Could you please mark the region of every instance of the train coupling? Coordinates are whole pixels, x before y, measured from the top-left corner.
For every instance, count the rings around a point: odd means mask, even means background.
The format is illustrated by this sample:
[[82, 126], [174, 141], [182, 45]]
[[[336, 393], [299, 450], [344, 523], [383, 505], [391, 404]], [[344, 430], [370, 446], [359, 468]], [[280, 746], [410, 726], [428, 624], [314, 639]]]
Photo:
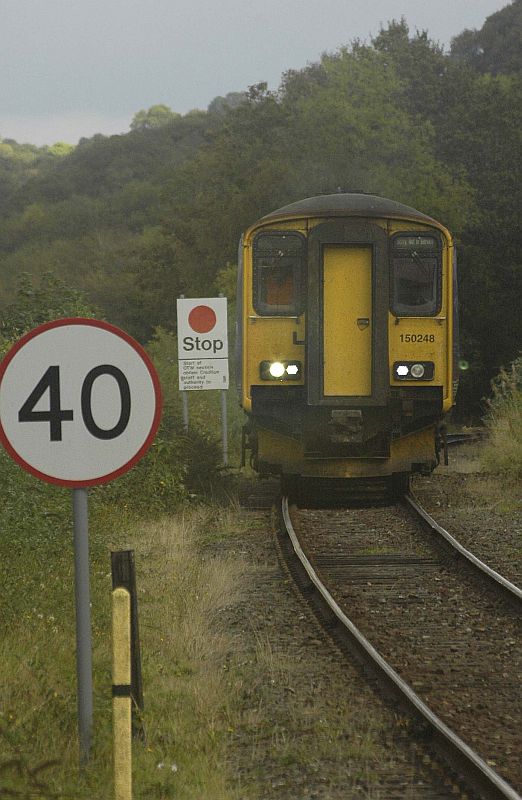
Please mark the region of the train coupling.
[[331, 418], [329, 424], [329, 437], [331, 442], [336, 443], [363, 443], [363, 422], [362, 411], [359, 409], [336, 409], [331, 411]]

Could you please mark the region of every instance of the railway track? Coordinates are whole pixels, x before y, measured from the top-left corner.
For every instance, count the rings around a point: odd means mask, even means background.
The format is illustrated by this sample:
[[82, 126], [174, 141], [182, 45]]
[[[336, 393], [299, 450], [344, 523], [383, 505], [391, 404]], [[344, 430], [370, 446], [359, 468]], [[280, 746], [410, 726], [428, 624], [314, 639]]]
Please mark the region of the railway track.
[[446, 441], [448, 445], [453, 446], [471, 444], [482, 441], [485, 437], [486, 434], [484, 429], [478, 429], [471, 432], [462, 432], [448, 433], [446, 437]]
[[520, 615], [522, 592], [458, 545], [410, 496], [403, 503], [379, 508], [324, 509], [290, 508], [287, 498], [283, 498], [282, 517], [288, 538], [281, 546], [284, 552], [297, 555], [299, 582], [328, 625], [331, 633], [363, 661], [365, 670], [370, 667], [412, 719], [416, 737], [443, 756], [478, 797], [518, 800], [522, 779], [520, 760], [520, 721], [521, 717], [520, 678], [522, 673]]

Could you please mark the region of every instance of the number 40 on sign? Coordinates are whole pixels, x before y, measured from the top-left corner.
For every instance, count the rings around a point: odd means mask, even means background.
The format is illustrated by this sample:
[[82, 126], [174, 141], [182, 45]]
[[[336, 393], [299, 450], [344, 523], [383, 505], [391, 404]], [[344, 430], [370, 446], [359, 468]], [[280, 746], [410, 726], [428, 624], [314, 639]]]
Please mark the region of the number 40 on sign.
[[7, 355], [0, 366], [0, 435], [5, 448], [21, 466], [48, 482], [77, 487], [107, 482], [131, 468], [147, 450], [155, 435], [161, 412], [161, 394], [156, 373], [146, 353], [130, 336], [108, 324], [95, 320], [75, 318], [55, 321], [35, 329], [20, 340]]

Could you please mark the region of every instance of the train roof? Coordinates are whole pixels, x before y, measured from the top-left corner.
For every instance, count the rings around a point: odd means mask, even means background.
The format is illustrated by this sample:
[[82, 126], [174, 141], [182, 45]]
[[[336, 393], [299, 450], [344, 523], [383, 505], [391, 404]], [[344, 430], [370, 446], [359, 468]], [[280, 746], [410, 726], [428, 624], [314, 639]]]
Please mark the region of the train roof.
[[416, 219], [426, 222], [437, 222], [427, 215], [413, 208], [398, 202], [379, 196], [361, 193], [340, 193], [319, 195], [288, 204], [264, 216], [261, 220], [266, 221], [272, 218], [303, 216], [309, 217], [318, 216], [360, 216], [393, 217]]

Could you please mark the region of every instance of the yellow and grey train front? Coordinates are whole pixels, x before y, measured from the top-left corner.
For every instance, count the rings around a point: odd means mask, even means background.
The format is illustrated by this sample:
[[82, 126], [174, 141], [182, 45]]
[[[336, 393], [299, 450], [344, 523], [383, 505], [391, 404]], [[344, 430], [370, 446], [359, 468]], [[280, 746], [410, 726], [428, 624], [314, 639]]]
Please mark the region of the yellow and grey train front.
[[337, 194], [314, 197], [288, 205], [262, 218], [245, 232], [240, 245], [238, 307], [238, 369], [241, 403], [248, 416], [243, 439], [243, 454], [249, 449], [251, 465], [261, 474], [278, 474], [288, 479], [398, 479], [417, 471], [428, 473], [438, 463], [443, 415], [453, 406], [456, 327], [456, 286], [454, 250], [451, 235], [441, 224], [416, 210], [387, 199], [363, 194]]

